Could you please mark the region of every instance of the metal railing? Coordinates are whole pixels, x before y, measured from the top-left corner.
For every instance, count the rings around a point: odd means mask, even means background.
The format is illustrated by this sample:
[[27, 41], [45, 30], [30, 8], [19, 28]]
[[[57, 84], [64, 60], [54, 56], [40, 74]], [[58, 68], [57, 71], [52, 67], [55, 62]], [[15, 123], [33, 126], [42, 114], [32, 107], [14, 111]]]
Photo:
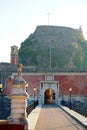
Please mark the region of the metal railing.
[[35, 108], [38, 104], [38, 100], [34, 102], [33, 102], [27, 106], [26, 110], [27, 114], [27, 116], [30, 114], [33, 109], [35, 109]]
[[[84, 116], [87, 117], [87, 102], [76, 101], [72, 101], [71, 104], [71, 109], [77, 112], [78, 113], [79, 113]], [[70, 108], [70, 102], [68, 101], [62, 101], [61, 104], [69, 108]]]

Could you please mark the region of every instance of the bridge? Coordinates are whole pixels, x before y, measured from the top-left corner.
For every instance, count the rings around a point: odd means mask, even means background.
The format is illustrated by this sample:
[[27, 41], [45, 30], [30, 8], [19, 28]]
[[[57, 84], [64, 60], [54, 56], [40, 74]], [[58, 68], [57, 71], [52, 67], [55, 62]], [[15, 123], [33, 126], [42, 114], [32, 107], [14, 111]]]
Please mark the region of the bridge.
[[[28, 130], [87, 130], [87, 117], [84, 116], [80, 114], [65, 106], [61, 105], [60, 106], [53, 104], [47, 104], [45, 105], [38, 105], [29, 113], [28, 118]], [[4, 124], [7, 124], [7, 121], [5, 120], [0, 120], [0, 124]], [[2, 128], [1, 125], [0, 125], [0, 130], [4, 130], [7, 128], [5, 128], [1, 129]], [[11, 130], [14, 130], [14, 127], [11, 126]], [[19, 126], [20, 127], [19, 130], [24, 130], [24, 129]], [[17, 126], [16, 126], [17, 128], [19, 127]], [[10, 130], [10, 126], [9, 129]]]
[[48, 104], [46, 105], [39, 105], [29, 114], [28, 118], [29, 126], [29, 130], [87, 130], [87, 118], [72, 110], [71, 110], [68, 108], [64, 106], [59, 106], [52, 104], [48, 105]]

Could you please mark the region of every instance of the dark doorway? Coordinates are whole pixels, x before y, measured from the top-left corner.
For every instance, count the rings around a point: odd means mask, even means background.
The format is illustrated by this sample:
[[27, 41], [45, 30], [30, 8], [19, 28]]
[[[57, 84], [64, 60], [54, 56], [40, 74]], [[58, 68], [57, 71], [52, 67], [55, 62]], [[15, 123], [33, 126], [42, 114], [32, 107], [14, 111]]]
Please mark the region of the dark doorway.
[[55, 104], [55, 94], [54, 90], [50, 89], [47, 89], [45, 92], [44, 96], [45, 100], [44, 98], [45, 101], [45, 104]]

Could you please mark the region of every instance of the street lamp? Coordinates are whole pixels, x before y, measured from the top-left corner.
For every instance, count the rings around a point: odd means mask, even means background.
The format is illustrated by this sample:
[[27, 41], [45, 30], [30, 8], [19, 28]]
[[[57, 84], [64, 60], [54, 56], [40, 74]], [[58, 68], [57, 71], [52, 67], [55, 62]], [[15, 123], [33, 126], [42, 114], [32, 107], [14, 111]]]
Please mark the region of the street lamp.
[[70, 110], [71, 108], [71, 96], [72, 88], [69, 89], [70, 95]]
[[85, 99], [86, 101], [87, 89], [87, 77], [86, 75], [86, 79], [85, 90]]
[[62, 90], [62, 105], [65, 105], [63, 104], [64, 102], [64, 96], [63, 98], [64, 94]]
[[38, 104], [39, 93], [39, 89], [37, 89], [37, 102]]
[[2, 93], [2, 84], [0, 84], [0, 93]]
[[34, 109], [35, 107], [35, 91], [37, 90], [34, 86], [33, 91], [34, 89]]

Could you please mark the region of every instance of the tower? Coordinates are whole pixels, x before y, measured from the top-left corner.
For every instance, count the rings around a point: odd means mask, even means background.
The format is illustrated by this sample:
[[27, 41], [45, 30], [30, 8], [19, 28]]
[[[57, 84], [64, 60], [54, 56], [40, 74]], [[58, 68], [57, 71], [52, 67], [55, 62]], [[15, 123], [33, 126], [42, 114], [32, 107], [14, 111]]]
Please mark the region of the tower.
[[17, 65], [18, 63], [18, 47], [16, 46], [11, 46], [11, 64], [13, 65]]
[[82, 31], [82, 26], [80, 24], [79, 29], [79, 31], [83, 32]]

